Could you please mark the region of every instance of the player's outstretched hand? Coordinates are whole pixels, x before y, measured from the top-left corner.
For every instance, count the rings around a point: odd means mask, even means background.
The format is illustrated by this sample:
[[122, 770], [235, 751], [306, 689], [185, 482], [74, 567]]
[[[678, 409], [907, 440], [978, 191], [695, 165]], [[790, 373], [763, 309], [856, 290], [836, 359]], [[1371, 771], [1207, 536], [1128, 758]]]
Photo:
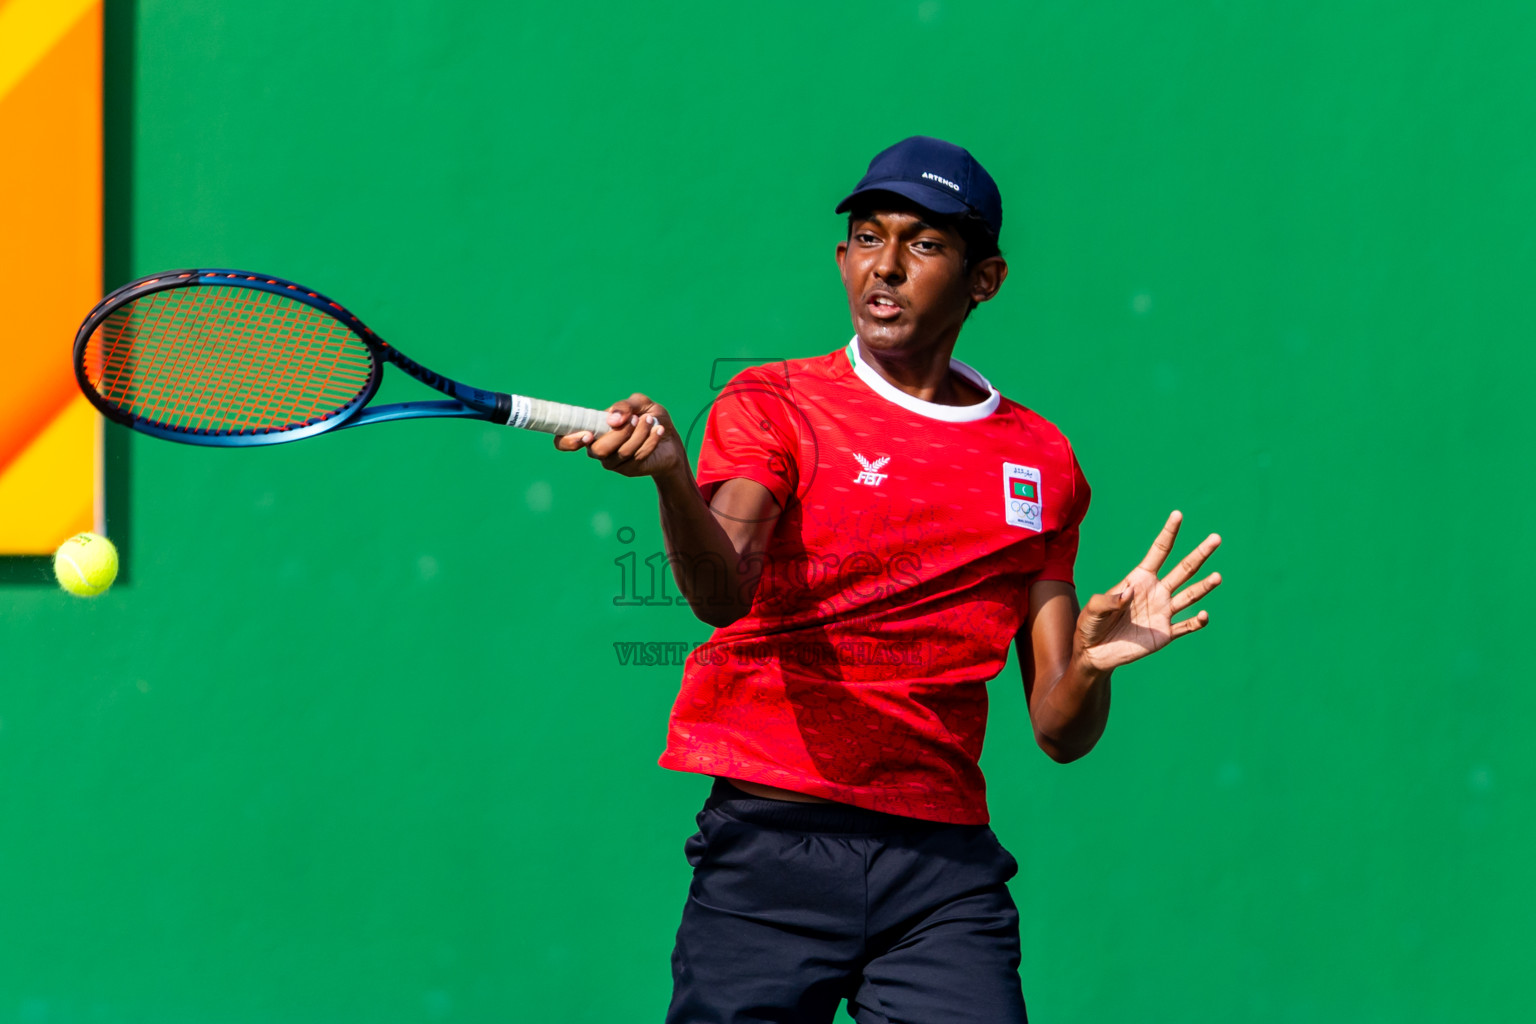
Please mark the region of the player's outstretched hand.
[[589, 457], [600, 461], [605, 468], [629, 477], [660, 476], [686, 469], [688, 465], [687, 454], [666, 408], [637, 392], [629, 398], [612, 404], [608, 414], [609, 432], [595, 439], [590, 431], [555, 437], [555, 447], [562, 451], [586, 450]]
[[1190, 608], [1221, 583], [1220, 573], [1213, 573], [1182, 590], [1221, 543], [1219, 535], [1211, 534], [1160, 580], [1158, 574], [1175, 544], [1182, 518], [1181, 512], [1174, 511], [1140, 564], [1106, 594], [1095, 594], [1078, 616], [1076, 643], [1079, 655], [1092, 667], [1106, 672], [1152, 654], [1175, 639], [1203, 628], [1210, 618], [1205, 610], [1174, 623], [1173, 617]]

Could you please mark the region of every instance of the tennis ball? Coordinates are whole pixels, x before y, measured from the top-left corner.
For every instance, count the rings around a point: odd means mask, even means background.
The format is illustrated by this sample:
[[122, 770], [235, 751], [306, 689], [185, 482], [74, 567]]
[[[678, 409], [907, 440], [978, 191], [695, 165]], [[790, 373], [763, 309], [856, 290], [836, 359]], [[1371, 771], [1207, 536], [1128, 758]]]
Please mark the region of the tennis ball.
[[95, 533], [85, 532], [72, 537], [60, 546], [54, 557], [54, 572], [64, 590], [77, 597], [95, 597], [105, 592], [112, 585], [118, 572], [119, 560], [115, 546], [106, 538]]

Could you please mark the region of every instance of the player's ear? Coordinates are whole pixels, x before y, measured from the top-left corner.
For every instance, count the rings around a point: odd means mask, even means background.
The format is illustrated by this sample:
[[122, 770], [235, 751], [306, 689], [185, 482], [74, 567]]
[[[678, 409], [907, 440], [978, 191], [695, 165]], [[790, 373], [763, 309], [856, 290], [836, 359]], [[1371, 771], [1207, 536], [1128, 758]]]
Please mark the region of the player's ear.
[[971, 283], [970, 294], [973, 302], [978, 303], [990, 300], [997, 294], [1008, 274], [1008, 267], [1003, 257], [995, 256], [979, 262], [970, 272]]

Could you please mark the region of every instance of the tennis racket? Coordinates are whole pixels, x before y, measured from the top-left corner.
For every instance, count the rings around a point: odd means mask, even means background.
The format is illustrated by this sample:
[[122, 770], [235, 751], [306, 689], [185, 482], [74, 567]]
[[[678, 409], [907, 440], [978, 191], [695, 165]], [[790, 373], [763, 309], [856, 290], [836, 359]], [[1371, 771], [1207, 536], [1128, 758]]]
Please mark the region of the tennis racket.
[[[559, 435], [589, 431], [598, 436], [608, 431], [606, 412], [470, 387], [433, 372], [392, 347], [346, 309], [322, 294], [287, 280], [235, 270], [175, 270], [127, 283], [103, 299], [82, 323], [73, 346], [74, 373], [83, 392], [105, 417], [141, 432], [175, 442], [238, 448], [295, 441], [332, 430], [394, 420], [444, 417], [476, 419]], [[367, 406], [379, 389], [386, 361], [451, 399]]]

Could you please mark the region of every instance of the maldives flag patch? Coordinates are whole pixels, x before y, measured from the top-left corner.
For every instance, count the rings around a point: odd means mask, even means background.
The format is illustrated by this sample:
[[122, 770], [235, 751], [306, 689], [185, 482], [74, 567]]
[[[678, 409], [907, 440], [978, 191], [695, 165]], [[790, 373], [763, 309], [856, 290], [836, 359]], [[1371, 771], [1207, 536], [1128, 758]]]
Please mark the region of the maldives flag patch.
[[1003, 468], [1005, 488], [1005, 521], [1009, 525], [1041, 533], [1043, 516], [1043, 500], [1040, 471], [1036, 468], [1005, 462]]

